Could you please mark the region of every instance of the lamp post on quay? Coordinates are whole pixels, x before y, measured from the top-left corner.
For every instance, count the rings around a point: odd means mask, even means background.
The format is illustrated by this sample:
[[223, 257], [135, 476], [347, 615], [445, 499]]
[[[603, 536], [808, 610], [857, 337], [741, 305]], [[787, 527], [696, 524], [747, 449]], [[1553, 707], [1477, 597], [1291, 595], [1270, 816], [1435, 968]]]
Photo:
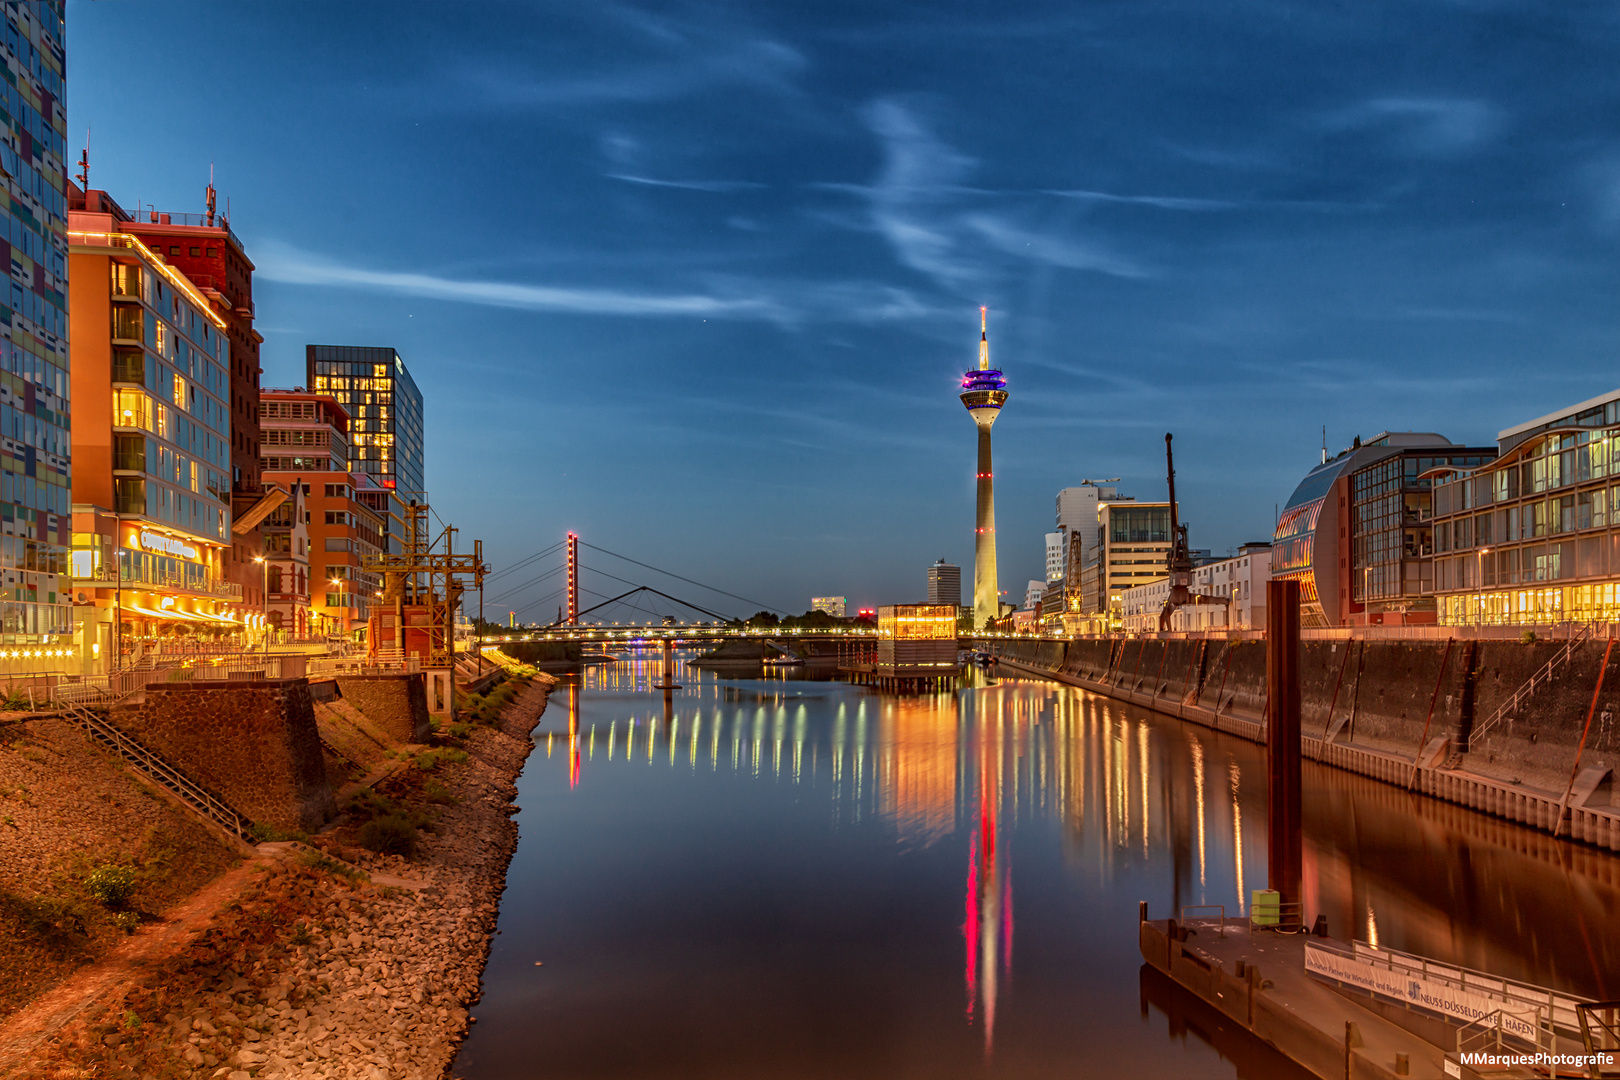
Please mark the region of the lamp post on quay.
[[261, 634], [265, 655], [268, 655], [268, 620], [267, 616], [268, 596], [268, 561], [265, 555], [261, 554], [254, 557], [253, 561], [260, 564], [262, 568], [261, 607]]

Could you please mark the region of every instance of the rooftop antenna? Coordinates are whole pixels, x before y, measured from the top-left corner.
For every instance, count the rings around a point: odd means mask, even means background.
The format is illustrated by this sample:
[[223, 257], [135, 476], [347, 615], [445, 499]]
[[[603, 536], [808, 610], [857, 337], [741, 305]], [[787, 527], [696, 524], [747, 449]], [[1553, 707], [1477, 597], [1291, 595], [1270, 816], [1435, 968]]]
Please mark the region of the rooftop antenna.
[[979, 354], [979, 370], [989, 370], [989, 355], [987, 339], [987, 310], [986, 306], [981, 306], [981, 340]]
[[87, 125], [86, 139], [79, 163], [80, 169], [77, 177], [83, 190], [89, 191], [88, 176], [88, 148], [90, 140], [90, 129]]
[[214, 163], [210, 162], [210, 177], [206, 192], [206, 204], [207, 210], [206, 223], [210, 228], [214, 225], [216, 202], [216, 190], [214, 186]]
[[1328, 458], [1328, 454], [1327, 443], [1324, 424], [1322, 431], [1321, 463], [1326, 465]]

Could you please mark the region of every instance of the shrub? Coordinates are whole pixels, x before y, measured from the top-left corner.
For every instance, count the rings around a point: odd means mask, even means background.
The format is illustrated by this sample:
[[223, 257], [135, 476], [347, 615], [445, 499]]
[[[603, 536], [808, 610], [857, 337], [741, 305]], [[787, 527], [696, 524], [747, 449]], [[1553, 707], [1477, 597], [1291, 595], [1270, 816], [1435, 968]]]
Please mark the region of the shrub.
[[1521, 634], [1521, 642], [1527, 644], [1534, 644], [1538, 639], [1535, 630], [1527, 629]]
[[368, 849], [381, 854], [399, 855], [409, 858], [415, 855], [417, 836], [417, 826], [410, 818], [401, 813], [396, 812], [374, 818], [363, 825], [360, 834], [360, 843]]
[[454, 804], [460, 801], [444, 785], [435, 780], [428, 780], [424, 786], [423, 792], [429, 802], [444, 805]]
[[396, 812], [396, 807], [392, 800], [371, 788], [364, 788], [351, 799], [346, 808], [349, 813], [365, 821]]
[[282, 830], [271, 824], [259, 822], [254, 822], [249, 827], [249, 833], [257, 843], [284, 841], [308, 841], [308, 834], [302, 830]]
[[86, 880], [86, 890], [97, 902], [108, 908], [121, 908], [133, 894], [137, 883], [135, 871], [130, 867], [113, 864], [106, 864], [94, 869]]
[[114, 914], [113, 919], [116, 926], [127, 934], [131, 934], [138, 928], [140, 920], [134, 912], [126, 911], [119, 911]]

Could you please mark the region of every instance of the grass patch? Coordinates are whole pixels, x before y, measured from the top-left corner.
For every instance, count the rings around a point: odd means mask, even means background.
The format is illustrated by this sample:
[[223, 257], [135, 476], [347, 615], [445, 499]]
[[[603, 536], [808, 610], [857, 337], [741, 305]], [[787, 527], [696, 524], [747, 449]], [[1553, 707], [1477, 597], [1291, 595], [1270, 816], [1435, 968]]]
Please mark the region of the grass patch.
[[318, 852], [311, 851], [304, 854], [301, 860], [301, 866], [323, 871], [345, 879], [352, 884], [359, 884], [368, 880], [365, 874]]
[[368, 821], [360, 828], [359, 839], [361, 845], [379, 854], [396, 855], [411, 858], [416, 854], [418, 826], [411, 816], [401, 812], [381, 816]]
[[429, 779], [423, 786], [423, 795], [431, 803], [442, 805], [454, 805], [461, 801], [446, 786], [436, 780]]
[[283, 830], [269, 823], [255, 822], [249, 826], [249, 832], [256, 843], [288, 841], [294, 841], [307, 842], [309, 838], [306, 832], [298, 829], [288, 830]]
[[419, 753], [414, 759], [414, 765], [419, 771], [431, 772], [436, 770], [441, 763], [464, 764], [469, 760], [469, 756], [465, 750], [446, 748], [439, 748]]

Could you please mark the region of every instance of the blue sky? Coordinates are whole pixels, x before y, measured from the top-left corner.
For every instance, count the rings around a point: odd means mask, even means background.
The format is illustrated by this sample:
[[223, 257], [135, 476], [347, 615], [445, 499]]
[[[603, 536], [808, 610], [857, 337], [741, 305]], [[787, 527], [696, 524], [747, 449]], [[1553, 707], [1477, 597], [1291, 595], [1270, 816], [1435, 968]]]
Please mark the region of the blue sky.
[[[1012, 392], [995, 434], [1001, 584], [1013, 596], [1039, 575], [1056, 491], [1085, 477], [1119, 476], [1138, 498], [1163, 498], [1162, 433], [1176, 432], [1179, 492], [1195, 546], [1221, 550], [1270, 533], [1274, 509], [1319, 457], [1323, 425], [1332, 450], [1381, 430], [1437, 430], [1462, 443], [1614, 387], [1620, 323], [1620, 10], [1611, 6], [1425, 3], [945, 4], [114, 4], [68, 4], [70, 149], [91, 129], [91, 182], [129, 206], [199, 211], [210, 165], [258, 271], [254, 281], [267, 387], [302, 384], [306, 342], [394, 345], [428, 396], [428, 480], [436, 512], [484, 541], [497, 567], [553, 544], [565, 532], [787, 611], [826, 593], [872, 604], [919, 599], [934, 558], [972, 565], [974, 431], [955, 393], [976, 356], [978, 305], [989, 305], [992, 358]], [[554, 615], [553, 580], [515, 598], [531, 618]], [[660, 585], [596, 555], [585, 564]], [[706, 594], [724, 612], [747, 605]]]

